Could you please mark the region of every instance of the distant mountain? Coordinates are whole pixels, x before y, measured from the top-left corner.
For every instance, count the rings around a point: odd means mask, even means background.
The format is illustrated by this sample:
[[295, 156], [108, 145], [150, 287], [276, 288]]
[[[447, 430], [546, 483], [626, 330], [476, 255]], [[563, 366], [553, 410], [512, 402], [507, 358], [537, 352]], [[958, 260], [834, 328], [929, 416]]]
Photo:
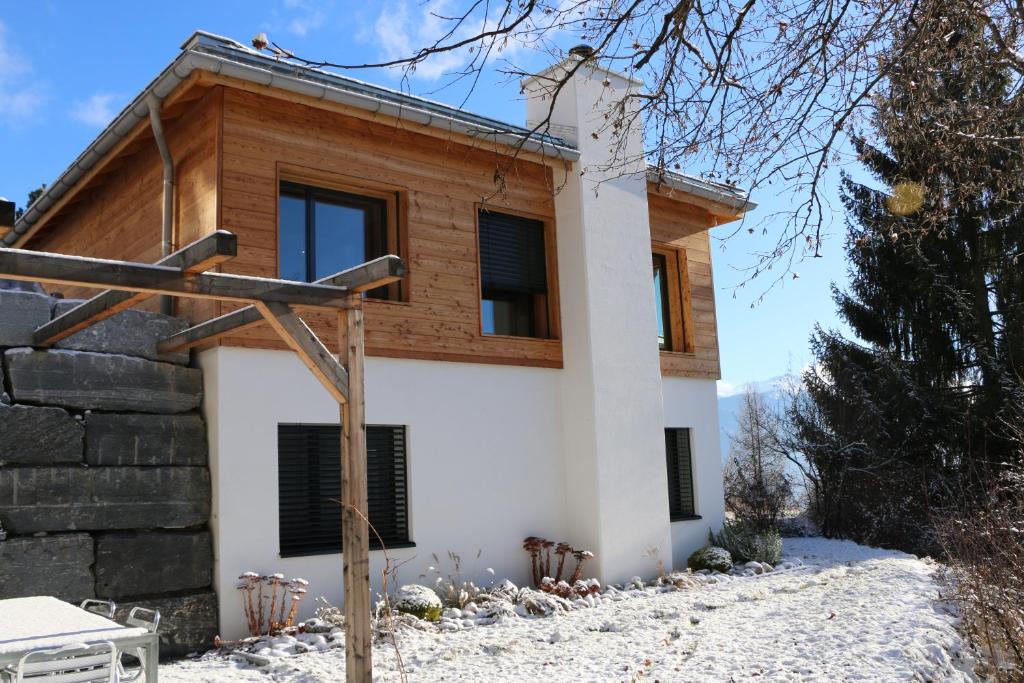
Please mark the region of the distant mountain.
[[785, 386], [793, 378], [787, 374], [735, 387], [719, 384], [718, 406], [720, 425], [720, 446], [723, 463], [727, 460], [730, 442], [730, 435], [734, 434], [737, 428], [739, 414], [741, 410], [745, 391], [749, 386], [759, 393], [769, 404], [781, 407], [785, 398]]

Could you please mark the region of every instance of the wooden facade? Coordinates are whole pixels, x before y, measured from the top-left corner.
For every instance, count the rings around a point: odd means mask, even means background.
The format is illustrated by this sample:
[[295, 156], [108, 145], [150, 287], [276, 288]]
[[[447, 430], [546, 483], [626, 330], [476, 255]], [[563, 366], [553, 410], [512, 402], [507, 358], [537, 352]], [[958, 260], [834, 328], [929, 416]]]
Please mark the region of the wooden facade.
[[[238, 257], [217, 267], [224, 272], [278, 278], [278, 207], [280, 182], [288, 181], [388, 197], [396, 211], [397, 251], [409, 267], [401, 298], [387, 301], [368, 299], [365, 303], [365, 346], [369, 356], [562, 367], [562, 348], [555, 314], [549, 339], [482, 335], [476, 216], [483, 200], [490, 209], [521, 214], [543, 221], [549, 233], [550, 307], [558, 312], [554, 190], [565, 166], [527, 154], [506, 169], [509, 160], [488, 147], [393, 120], [383, 120], [293, 96], [282, 97], [206, 76], [184, 84], [165, 105], [164, 126], [175, 165], [175, 249], [219, 228], [233, 232], [238, 238]], [[37, 224], [23, 248], [154, 263], [160, 256], [161, 162], [148, 126], [141, 124], [95, 172]], [[661, 352], [664, 375], [719, 378], [718, 348], [708, 229], [722, 219], [693, 197], [649, 185], [652, 247], [677, 251], [680, 256], [679, 318], [686, 327], [686, 350]], [[217, 339], [210, 344], [284, 349], [276, 331], [264, 324]], [[195, 323], [229, 312], [232, 305], [214, 301], [182, 301], [177, 311]], [[326, 338], [337, 322], [332, 315], [309, 311], [309, 325]], [[495, 168], [505, 168], [505, 186], [496, 193]], [[67, 297], [84, 293], [67, 289]]]

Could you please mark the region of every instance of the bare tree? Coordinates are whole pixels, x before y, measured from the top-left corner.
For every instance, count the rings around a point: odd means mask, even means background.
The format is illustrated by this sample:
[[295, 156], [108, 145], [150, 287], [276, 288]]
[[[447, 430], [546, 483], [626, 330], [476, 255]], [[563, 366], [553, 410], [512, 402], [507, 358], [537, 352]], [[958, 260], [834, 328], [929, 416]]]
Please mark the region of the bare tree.
[[736, 434], [731, 435], [730, 451], [724, 474], [726, 505], [739, 519], [751, 522], [761, 528], [774, 528], [792, 499], [792, 484], [786, 470], [786, 454], [780, 439], [783, 427], [783, 421], [779, 411], [768, 403], [764, 396], [749, 386], [745, 391]]
[[[553, 107], [567, 80], [589, 63], [644, 80], [645, 88], [605, 102], [608, 128], [614, 133], [632, 124], [643, 125], [646, 135], [645, 159], [661, 171], [683, 170], [728, 184], [742, 184], [754, 191], [771, 186], [773, 195], [789, 191], [796, 199], [791, 210], [736, 229], [775, 231], [775, 247], [757, 255], [746, 276], [755, 278], [773, 269], [773, 278], [783, 277], [796, 257], [819, 256], [831, 213], [828, 170], [856, 156], [844, 136], [878, 108], [876, 98], [894, 69], [913, 70], [927, 51], [943, 51], [973, 32], [962, 30], [965, 21], [983, 27], [984, 39], [977, 43], [977, 59], [1009, 66], [1017, 76], [1024, 74], [1024, 2], [1017, 0], [618, 0], [432, 0], [424, 6], [444, 28], [436, 39], [394, 59], [372, 63], [348, 63], [305, 57], [274, 43], [277, 55], [309, 66], [348, 69], [395, 67], [410, 74], [430, 60], [462, 58], [448, 82], [468, 81], [471, 92], [486, 68], [495, 68], [512, 79], [533, 75], [518, 60], [525, 50], [547, 53], [552, 61], [567, 57], [567, 48], [580, 41], [593, 48], [566, 62], [566, 70], [548, 75]], [[935, 142], [955, 152], [962, 145], [1021, 145], [999, 133], [1006, 116], [1021, 116], [1020, 86], [1013, 84], [1003, 111], [968, 111], [959, 120], [934, 121]], [[551, 133], [550, 109], [547, 118], [530, 124], [536, 133]], [[1014, 195], [1024, 181], [1005, 177], [1007, 196]], [[628, 169], [638, 160], [619, 157], [614, 163]]]

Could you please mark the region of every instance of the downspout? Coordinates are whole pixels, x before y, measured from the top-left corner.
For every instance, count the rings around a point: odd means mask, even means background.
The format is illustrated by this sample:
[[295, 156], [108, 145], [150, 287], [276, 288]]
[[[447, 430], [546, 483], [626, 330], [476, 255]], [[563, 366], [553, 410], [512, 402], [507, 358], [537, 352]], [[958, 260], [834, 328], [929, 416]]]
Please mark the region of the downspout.
[[[174, 169], [172, 157], [165, 138], [161, 118], [161, 100], [151, 93], [147, 98], [147, 102], [152, 131], [163, 163], [163, 193], [161, 247], [161, 256], [165, 257], [172, 253], [173, 248]], [[173, 315], [173, 302], [171, 296], [161, 296], [160, 301], [161, 312], [168, 315]]]

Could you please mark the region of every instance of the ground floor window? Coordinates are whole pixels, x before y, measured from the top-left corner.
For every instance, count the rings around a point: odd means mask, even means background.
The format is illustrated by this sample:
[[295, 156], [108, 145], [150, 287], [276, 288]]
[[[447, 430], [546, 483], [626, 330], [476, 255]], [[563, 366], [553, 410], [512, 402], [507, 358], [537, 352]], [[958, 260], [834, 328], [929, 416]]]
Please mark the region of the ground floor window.
[[694, 503], [693, 472], [691, 441], [691, 430], [687, 428], [665, 428], [665, 434], [669, 505], [671, 522], [697, 517]]
[[[341, 507], [336, 501], [341, 500], [341, 481], [340, 460], [341, 431], [338, 425], [278, 425], [279, 540], [281, 557], [337, 553], [341, 551]], [[406, 462], [407, 443], [405, 426], [367, 425], [367, 456], [368, 518], [377, 533], [370, 532], [370, 548], [381, 548], [381, 539], [386, 547], [408, 545], [408, 480]]]

